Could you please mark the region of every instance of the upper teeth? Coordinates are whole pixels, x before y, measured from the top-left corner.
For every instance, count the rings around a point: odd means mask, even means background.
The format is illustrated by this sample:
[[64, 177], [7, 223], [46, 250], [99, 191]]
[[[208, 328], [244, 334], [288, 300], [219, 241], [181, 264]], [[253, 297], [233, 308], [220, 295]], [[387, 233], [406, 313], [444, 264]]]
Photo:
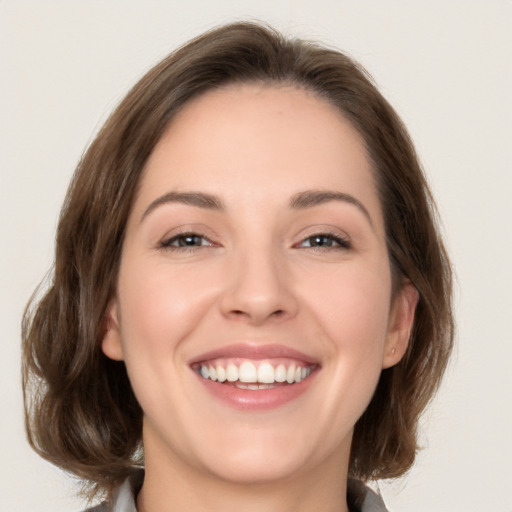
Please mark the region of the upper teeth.
[[200, 367], [200, 373], [202, 377], [213, 381], [224, 382], [258, 383], [269, 384], [286, 382], [290, 384], [301, 381], [310, 375], [311, 371], [311, 367], [305, 367], [292, 363], [287, 367], [283, 364], [279, 364], [275, 368], [268, 362], [263, 362], [256, 366], [252, 361], [245, 361], [238, 365], [234, 363], [220, 364], [202, 364]]

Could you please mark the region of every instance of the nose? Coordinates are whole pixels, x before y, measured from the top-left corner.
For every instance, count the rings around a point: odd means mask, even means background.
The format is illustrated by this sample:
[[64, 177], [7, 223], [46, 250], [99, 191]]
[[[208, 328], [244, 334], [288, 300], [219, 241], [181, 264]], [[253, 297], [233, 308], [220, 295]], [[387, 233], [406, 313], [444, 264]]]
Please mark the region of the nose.
[[261, 325], [270, 321], [281, 321], [291, 318], [296, 315], [298, 308], [298, 303], [293, 292], [292, 280], [285, 261], [277, 255], [269, 251], [247, 251], [245, 255], [240, 256], [235, 261], [231, 261], [221, 302], [221, 308], [224, 316], [246, 322], [252, 325]]

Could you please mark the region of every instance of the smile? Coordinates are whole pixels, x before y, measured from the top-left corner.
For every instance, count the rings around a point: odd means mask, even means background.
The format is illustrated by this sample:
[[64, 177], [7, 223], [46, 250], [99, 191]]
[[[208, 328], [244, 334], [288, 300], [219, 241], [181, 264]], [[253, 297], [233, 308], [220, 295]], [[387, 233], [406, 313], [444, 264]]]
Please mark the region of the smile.
[[245, 343], [223, 346], [198, 356], [189, 362], [191, 369], [210, 395], [231, 407], [246, 412], [266, 411], [283, 406], [305, 394], [312, 386], [322, 366], [320, 361], [315, 357], [283, 345], [270, 344], [259, 344], [247, 342]]
[[214, 361], [197, 365], [196, 370], [204, 379], [208, 379], [215, 382], [231, 384], [241, 389], [249, 389], [253, 390], [268, 389], [277, 385], [282, 385], [298, 383], [309, 377], [314, 367], [313, 365], [307, 365], [289, 361], [263, 361], [241, 360], [222, 360]]

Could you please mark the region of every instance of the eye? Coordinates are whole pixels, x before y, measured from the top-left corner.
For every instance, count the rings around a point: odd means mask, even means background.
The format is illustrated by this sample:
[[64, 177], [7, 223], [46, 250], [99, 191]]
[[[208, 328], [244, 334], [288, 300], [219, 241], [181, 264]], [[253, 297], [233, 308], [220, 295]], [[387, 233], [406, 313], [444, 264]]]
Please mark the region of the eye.
[[298, 246], [302, 248], [327, 249], [350, 249], [351, 247], [350, 242], [341, 236], [328, 233], [319, 233], [308, 237], [301, 242]]
[[164, 240], [160, 244], [162, 248], [177, 250], [184, 249], [192, 249], [200, 247], [209, 247], [214, 245], [209, 239], [199, 234], [195, 233], [181, 233], [168, 239]]

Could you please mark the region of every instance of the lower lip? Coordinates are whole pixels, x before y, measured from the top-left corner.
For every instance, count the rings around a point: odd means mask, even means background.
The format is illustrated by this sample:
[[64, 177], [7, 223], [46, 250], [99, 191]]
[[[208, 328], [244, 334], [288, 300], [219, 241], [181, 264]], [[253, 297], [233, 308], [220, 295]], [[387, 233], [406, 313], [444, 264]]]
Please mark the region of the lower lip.
[[197, 376], [209, 392], [218, 399], [237, 409], [247, 411], [262, 411], [280, 407], [292, 401], [302, 395], [309, 387], [317, 372], [314, 370], [310, 376], [298, 383], [271, 388], [255, 390], [241, 389], [234, 386], [213, 381], [209, 379], [205, 379], [199, 375]]

